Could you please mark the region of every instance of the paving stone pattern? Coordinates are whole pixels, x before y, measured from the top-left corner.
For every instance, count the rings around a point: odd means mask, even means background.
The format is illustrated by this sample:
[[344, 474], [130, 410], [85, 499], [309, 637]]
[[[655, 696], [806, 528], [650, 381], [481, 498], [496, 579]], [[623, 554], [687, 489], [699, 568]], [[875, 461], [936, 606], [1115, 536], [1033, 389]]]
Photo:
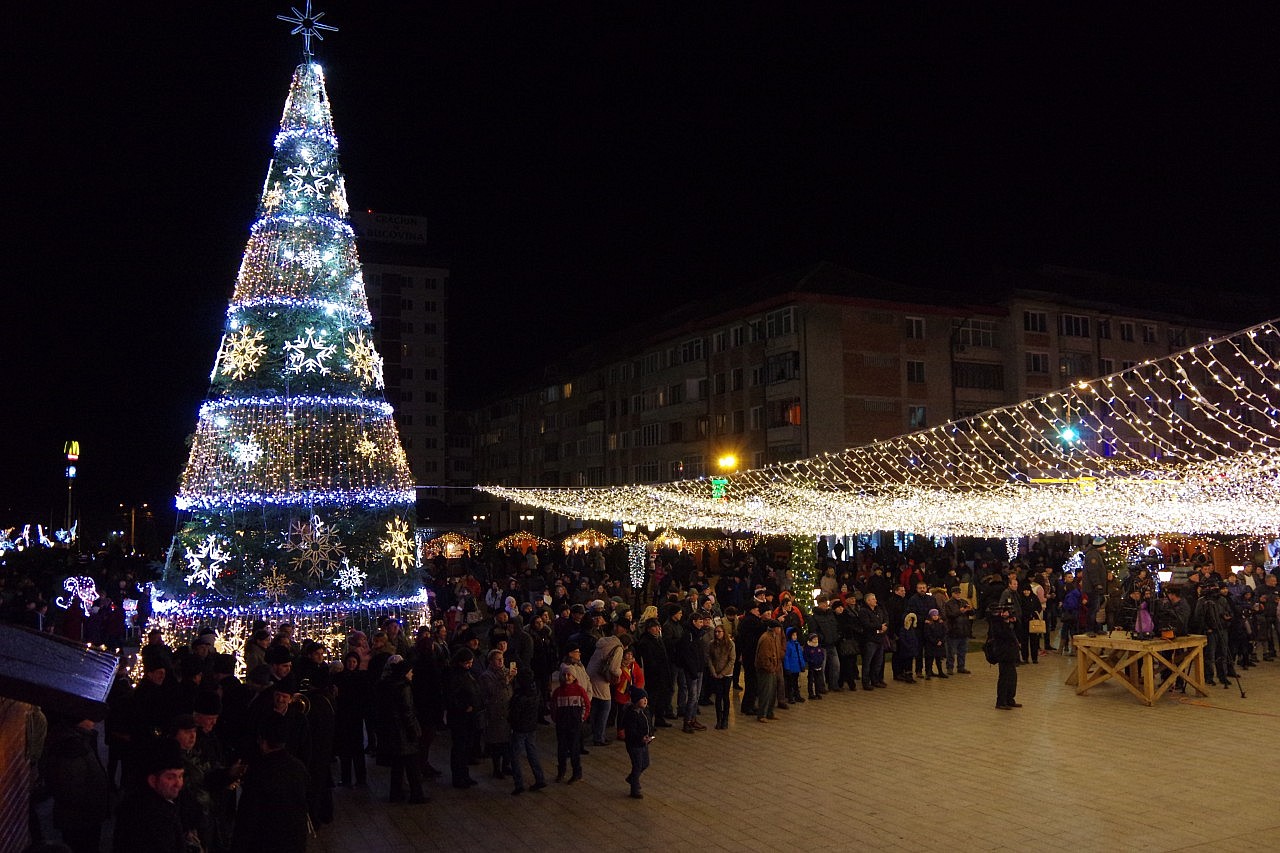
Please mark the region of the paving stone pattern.
[[[878, 690], [837, 693], [778, 712], [779, 721], [762, 724], [734, 713], [728, 730], [686, 734], [678, 727], [658, 731], [641, 801], [627, 798], [628, 759], [621, 743], [594, 749], [584, 759], [584, 781], [571, 786], [553, 783], [543, 792], [511, 796], [511, 781], [490, 779], [488, 761], [471, 769], [481, 784], [466, 792], [448, 787], [448, 735], [437, 737], [431, 761], [447, 775], [430, 783], [430, 804], [387, 804], [386, 770], [371, 765], [368, 788], [336, 789], [337, 817], [309, 846], [312, 851], [391, 853], [403, 851], [641, 851], [890, 850], [913, 851], [1248, 851], [1280, 848], [1280, 819], [1259, 781], [1269, 779], [1277, 756], [1267, 735], [1280, 715], [1280, 663], [1264, 663], [1243, 676], [1247, 698], [1218, 686], [1208, 699], [1170, 695], [1148, 709], [1121, 687], [1105, 683], [1079, 698], [1064, 682], [1075, 660], [1052, 653], [1019, 668], [1018, 710], [994, 710], [995, 672], [977, 653], [968, 657], [973, 674]], [[538, 735], [545, 769], [554, 777], [554, 735], [544, 726]]]

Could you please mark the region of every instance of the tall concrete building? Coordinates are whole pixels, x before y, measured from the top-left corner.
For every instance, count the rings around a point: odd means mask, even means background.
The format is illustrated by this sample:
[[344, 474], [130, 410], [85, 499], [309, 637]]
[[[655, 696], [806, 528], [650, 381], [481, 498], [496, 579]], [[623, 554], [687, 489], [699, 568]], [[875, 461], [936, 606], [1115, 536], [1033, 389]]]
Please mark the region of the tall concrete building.
[[378, 350], [383, 355], [387, 400], [394, 406], [396, 423], [415, 479], [420, 488], [445, 485], [448, 469], [448, 450], [446, 438], [446, 407], [447, 299], [450, 270], [434, 258], [428, 241], [426, 217], [352, 211], [349, 218], [356, 232]]
[[[1152, 291], [1092, 274], [1057, 269], [1017, 274], [997, 282], [996, 296], [968, 299], [949, 293], [905, 286], [823, 263], [797, 274], [777, 277], [736, 291], [730, 299], [676, 309], [640, 336], [614, 335], [610, 343], [584, 349], [545, 369], [540, 386], [496, 400], [474, 412], [476, 482], [529, 486], [597, 486], [670, 481], [717, 473], [723, 465], [741, 470], [831, 452], [891, 437], [1041, 395], [1077, 380], [1106, 374], [1176, 351], [1261, 318], [1210, 322], [1119, 303], [1113, 295], [1149, 296]], [[521, 526], [508, 505], [485, 508], [494, 530]]]

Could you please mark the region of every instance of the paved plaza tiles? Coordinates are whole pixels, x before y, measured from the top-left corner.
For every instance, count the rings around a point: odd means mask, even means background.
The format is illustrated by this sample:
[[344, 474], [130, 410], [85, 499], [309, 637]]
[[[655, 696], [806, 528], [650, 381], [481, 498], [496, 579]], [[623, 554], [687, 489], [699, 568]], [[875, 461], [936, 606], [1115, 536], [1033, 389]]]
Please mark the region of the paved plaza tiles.
[[[1120, 686], [1105, 683], [1081, 697], [1064, 684], [1075, 659], [1051, 654], [1019, 669], [1018, 710], [994, 710], [995, 672], [979, 655], [969, 655], [972, 674], [873, 691], [835, 694], [778, 712], [779, 721], [762, 724], [734, 713], [728, 730], [683, 734], [679, 727], [659, 730], [641, 801], [627, 798], [627, 757], [620, 743], [593, 749], [584, 759], [584, 780], [572, 786], [552, 783], [545, 791], [511, 796], [511, 781], [490, 779], [488, 761], [472, 769], [481, 785], [465, 792], [447, 786], [448, 735], [437, 738], [431, 761], [447, 775], [431, 782], [429, 805], [386, 804], [386, 770], [371, 767], [369, 787], [336, 790], [337, 816], [308, 849], [336, 853], [399, 853], [403, 851], [658, 851], [889, 850], [912, 851], [1233, 851], [1280, 849], [1280, 819], [1269, 791], [1276, 764], [1275, 723], [1280, 714], [1280, 663], [1266, 663], [1245, 672], [1243, 700], [1235, 686], [1214, 689], [1208, 699], [1169, 695], [1148, 709]], [[542, 726], [540, 744], [545, 767], [554, 775], [554, 736]]]

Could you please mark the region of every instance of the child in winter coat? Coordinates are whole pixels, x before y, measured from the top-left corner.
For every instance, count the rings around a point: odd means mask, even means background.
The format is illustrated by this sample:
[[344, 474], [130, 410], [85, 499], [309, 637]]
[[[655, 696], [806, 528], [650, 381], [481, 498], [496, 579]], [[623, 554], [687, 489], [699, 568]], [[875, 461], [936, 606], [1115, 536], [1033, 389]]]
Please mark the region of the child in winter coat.
[[642, 798], [640, 778], [649, 765], [649, 745], [653, 738], [653, 729], [649, 718], [647, 693], [642, 689], [634, 686], [630, 688], [629, 702], [620, 718], [624, 731], [624, 737], [627, 750], [631, 763], [631, 772], [625, 779], [630, 785], [630, 797], [637, 799]]
[[633, 649], [625, 648], [622, 654], [621, 670], [618, 680], [612, 687], [612, 702], [616, 715], [616, 733], [619, 740], [623, 739], [625, 735], [624, 712], [631, 701], [630, 694], [632, 687], [643, 689], [646, 687], [643, 668], [636, 661]]
[[802, 703], [806, 700], [801, 695], [799, 685], [799, 677], [801, 672], [805, 671], [805, 662], [803, 646], [798, 637], [798, 630], [794, 627], [789, 627], [786, 634], [787, 638], [784, 653], [783, 667], [785, 684], [788, 702]]
[[946, 656], [947, 627], [938, 609], [930, 609], [921, 633], [924, 648], [926, 680], [933, 678], [933, 670], [936, 665], [938, 678], [948, 678], [944, 670], [944, 663]]
[[804, 650], [805, 663], [808, 675], [807, 682], [807, 690], [809, 699], [821, 699], [827, 688], [825, 677], [826, 651], [820, 645], [820, 636], [815, 632], [807, 638]]
[[571, 784], [582, 778], [581, 754], [581, 728], [590, 716], [590, 697], [579, 684], [572, 670], [564, 669], [559, 676], [560, 686], [552, 693], [550, 699], [557, 740], [557, 782], [563, 781], [567, 763], [571, 763], [573, 776], [567, 781]]
[[909, 613], [904, 616], [902, 630], [899, 631], [893, 653], [895, 662], [900, 661], [906, 662], [901, 671], [902, 675], [895, 675], [895, 679], [911, 683], [916, 683], [911, 673], [912, 664], [918, 656], [920, 649], [920, 638], [917, 629], [917, 614]]
[[1061, 607], [1059, 647], [1059, 652], [1064, 655], [1071, 653], [1074, 637], [1083, 631], [1082, 618], [1085, 612], [1083, 605], [1083, 592], [1076, 586], [1072, 585], [1065, 595]]

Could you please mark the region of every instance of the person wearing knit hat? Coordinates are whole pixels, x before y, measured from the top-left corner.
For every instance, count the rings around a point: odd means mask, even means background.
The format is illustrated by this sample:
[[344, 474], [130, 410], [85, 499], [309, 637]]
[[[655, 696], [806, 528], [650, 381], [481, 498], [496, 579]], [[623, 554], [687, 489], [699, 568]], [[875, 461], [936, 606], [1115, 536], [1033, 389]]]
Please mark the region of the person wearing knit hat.
[[222, 703], [219, 694], [213, 690], [203, 689], [196, 693], [193, 705], [193, 714], [201, 716], [216, 717], [222, 713]]
[[627, 751], [631, 762], [631, 771], [626, 780], [630, 786], [630, 797], [636, 799], [644, 798], [641, 792], [641, 776], [650, 764], [649, 746], [654, 736], [648, 713], [648, 693], [641, 688], [633, 686], [630, 691], [630, 703], [626, 706], [623, 726]]
[[920, 633], [924, 663], [925, 680], [933, 678], [935, 667], [937, 677], [945, 679], [949, 677], [943, 668], [947, 653], [947, 625], [937, 608], [931, 608], [921, 628]]
[[264, 656], [264, 662], [270, 665], [278, 665], [287, 663], [292, 664], [292, 655], [286, 646], [279, 644], [275, 644], [268, 648]]

